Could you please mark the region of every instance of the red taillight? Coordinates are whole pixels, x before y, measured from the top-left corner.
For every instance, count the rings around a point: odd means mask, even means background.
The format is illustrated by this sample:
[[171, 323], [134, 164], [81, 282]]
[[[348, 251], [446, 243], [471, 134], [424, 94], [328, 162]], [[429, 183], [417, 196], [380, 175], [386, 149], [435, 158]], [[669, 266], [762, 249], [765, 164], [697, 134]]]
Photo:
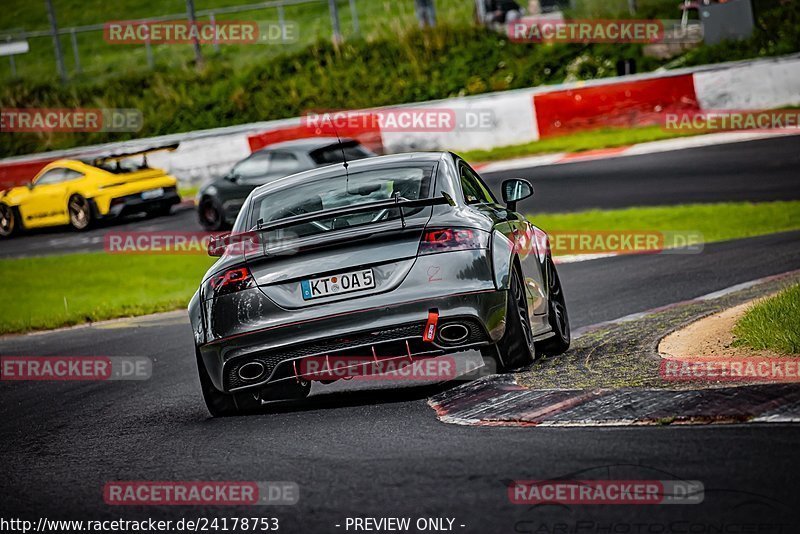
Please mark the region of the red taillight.
[[442, 229], [428, 229], [424, 231], [419, 248], [420, 255], [449, 251], [487, 248], [488, 242], [488, 233], [476, 229], [460, 228], [446, 228]]
[[208, 280], [208, 288], [212, 291], [214, 296], [218, 296], [239, 291], [250, 288], [255, 287], [255, 282], [248, 268], [243, 267], [228, 270], [213, 276]]

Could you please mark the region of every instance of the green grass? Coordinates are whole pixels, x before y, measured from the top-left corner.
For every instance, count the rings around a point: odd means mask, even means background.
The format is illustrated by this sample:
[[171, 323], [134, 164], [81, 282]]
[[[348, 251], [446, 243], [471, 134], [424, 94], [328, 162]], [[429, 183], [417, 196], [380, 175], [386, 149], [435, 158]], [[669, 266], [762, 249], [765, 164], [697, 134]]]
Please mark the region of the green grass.
[[179, 195], [182, 200], [191, 200], [195, 198], [199, 190], [199, 186], [179, 186], [178, 191]]
[[759, 350], [766, 349], [785, 354], [800, 355], [800, 284], [797, 284], [774, 296], [751, 307], [739, 320], [735, 326], [733, 332], [736, 337], [735, 345], [748, 347]]
[[0, 334], [50, 328], [118, 317], [141, 315], [185, 307], [213, 259], [206, 256], [194, 255], [114, 255], [101, 252], [4, 260], [0, 262], [0, 301], [4, 303], [0, 310]]
[[[202, 45], [203, 54], [211, 61], [223, 61], [240, 68], [283, 53], [300, 50], [320, 39], [329, 40], [333, 34], [327, 0], [284, 7], [284, 19], [297, 25], [299, 38], [296, 43], [259, 45], [221, 45], [218, 53], [212, 45]], [[97, 0], [53, 0], [59, 27], [99, 24], [109, 21], [124, 20], [186, 13], [185, 0], [116, 0], [112, 2]], [[76, 71], [70, 35], [60, 37], [69, 74], [79, 78], [89, 76], [112, 76], [121, 70], [140, 70], [148, 68], [144, 45], [111, 45], [104, 41], [102, 31], [76, 34], [82, 70], [80, 74]], [[360, 36], [371, 38], [391, 38], [416, 25], [413, 0], [356, 0]], [[48, 30], [49, 26], [44, 2], [33, 3], [22, 0], [4, 0], [4, 16], [0, 22], [0, 30]], [[28, 39], [32, 51], [16, 58], [18, 74], [27, 79], [51, 79], [55, 73], [55, 61], [51, 36]], [[153, 46], [155, 64], [168, 68], [180, 68], [194, 57], [191, 45], [170, 45]], [[438, 17], [449, 24], [468, 25], [472, 16], [472, 3], [459, 0], [437, 0]], [[217, 21], [228, 20], [269, 22], [279, 20], [277, 7], [216, 16]], [[348, 1], [339, 0], [340, 29], [345, 38], [356, 37]], [[196, 11], [253, 3], [240, 0], [195, 0]], [[0, 63], [0, 79], [10, 75], [9, 62], [4, 57]]]
[[705, 243], [800, 229], [800, 201], [779, 201], [759, 203], [724, 203], [683, 205], [659, 207], [639, 207], [615, 210], [593, 210], [573, 213], [539, 214], [528, 215], [530, 220], [547, 232], [616, 231], [700, 232]]
[[666, 130], [659, 125], [627, 129], [615, 128], [601, 129], [564, 135], [523, 144], [500, 147], [488, 150], [476, 150], [459, 153], [467, 160], [473, 162], [486, 162], [540, 154], [567, 152], [580, 152], [589, 150], [618, 147], [647, 142], [702, 134], [708, 132], [698, 131], [688, 131]]

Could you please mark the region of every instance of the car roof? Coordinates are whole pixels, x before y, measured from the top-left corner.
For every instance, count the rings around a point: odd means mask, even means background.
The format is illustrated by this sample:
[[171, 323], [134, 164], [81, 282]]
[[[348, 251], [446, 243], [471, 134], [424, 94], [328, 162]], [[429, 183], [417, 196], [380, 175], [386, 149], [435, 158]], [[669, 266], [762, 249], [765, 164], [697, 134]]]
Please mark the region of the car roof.
[[[449, 152], [436, 151], [438, 152], [414, 152], [380, 156], [356, 160], [348, 162], [348, 171], [353, 171], [379, 167], [396, 163], [412, 162], [437, 162], [451, 155]], [[253, 195], [257, 196], [274, 188], [280, 188], [319, 175], [329, 173], [337, 167], [341, 167], [342, 163], [337, 163], [294, 174], [263, 184], [254, 190]]]
[[[271, 144], [264, 147], [257, 151], [268, 151], [276, 149], [301, 149], [309, 151], [327, 147], [338, 143], [339, 139], [335, 137], [311, 137], [280, 142]], [[356, 140], [349, 138], [341, 138], [342, 143], [352, 142]]]

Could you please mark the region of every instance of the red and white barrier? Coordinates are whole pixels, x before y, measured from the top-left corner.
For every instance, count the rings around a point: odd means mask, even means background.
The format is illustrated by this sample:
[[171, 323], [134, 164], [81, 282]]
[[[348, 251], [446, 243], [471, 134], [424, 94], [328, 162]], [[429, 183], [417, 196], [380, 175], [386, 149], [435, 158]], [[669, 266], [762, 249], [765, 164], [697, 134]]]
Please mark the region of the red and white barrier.
[[[725, 64], [501, 92], [370, 110], [361, 110], [366, 115], [408, 109], [446, 110], [461, 118], [466, 114], [491, 114], [491, 124], [472, 127], [465, 125], [446, 131], [382, 129], [368, 121], [356, 127], [337, 128], [341, 137], [354, 137], [377, 152], [393, 153], [414, 150], [446, 150], [463, 151], [521, 144], [552, 136], [604, 127], [631, 127], [661, 123], [664, 114], [718, 109], [729, 110], [765, 109], [800, 105], [800, 56], [795, 56]], [[0, 161], [0, 189], [29, 181], [40, 168], [55, 159], [102, 151], [181, 141], [179, 149], [173, 152], [155, 153], [150, 157], [151, 163], [165, 169], [186, 183], [197, 183], [222, 174], [252, 151], [275, 142], [321, 135], [336, 135], [332, 128], [316, 127], [301, 117], [117, 143], [5, 159]]]

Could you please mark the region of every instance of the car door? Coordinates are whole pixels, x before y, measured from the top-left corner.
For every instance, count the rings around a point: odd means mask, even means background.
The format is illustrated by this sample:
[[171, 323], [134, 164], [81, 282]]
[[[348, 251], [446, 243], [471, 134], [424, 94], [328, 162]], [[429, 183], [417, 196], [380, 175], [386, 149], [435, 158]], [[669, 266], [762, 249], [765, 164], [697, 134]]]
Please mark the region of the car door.
[[544, 281], [543, 268], [537, 251], [533, 227], [527, 219], [521, 214], [510, 210], [498, 203], [485, 183], [475, 171], [463, 160], [458, 160], [459, 175], [466, 203], [490, 217], [495, 221], [495, 229], [501, 232], [514, 244], [515, 251], [519, 258], [529, 303], [529, 312], [531, 316], [531, 324], [536, 325], [539, 321], [533, 316], [544, 316], [547, 311], [547, 302]]
[[30, 194], [19, 207], [20, 213], [26, 227], [34, 227], [64, 224], [68, 222], [68, 218], [66, 201], [62, 202], [64, 194], [64, 183], [68, 169], [59, 167], [46, 170], [35, 177], [32, 183]]
[[236, 164], [224, 180], [220, 180], [217, 187], [218, 193], [218, 199], [223, 209], [225, 219], [229, 221], [235, 220], [247, 196], [257, 187], [268, 181], [271, 167], [271, 151], [261, 150], [254, 153]]

